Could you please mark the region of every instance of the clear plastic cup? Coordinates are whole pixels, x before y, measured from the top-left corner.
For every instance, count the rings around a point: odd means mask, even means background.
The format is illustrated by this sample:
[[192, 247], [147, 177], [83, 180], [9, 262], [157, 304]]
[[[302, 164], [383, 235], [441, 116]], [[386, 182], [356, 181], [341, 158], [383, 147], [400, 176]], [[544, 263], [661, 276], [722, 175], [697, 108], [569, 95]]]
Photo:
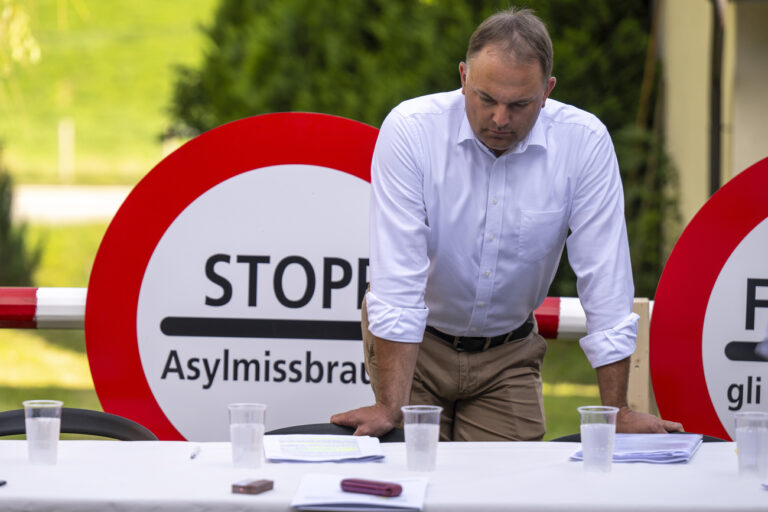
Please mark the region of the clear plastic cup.
[[768, 478], [768, 412], [741, 411], [734, 414], [735, 434], [737, 446], [739, 474], [743, 476], [752, 476], [762, 478]]
[[57, 461], [57, 451], [60, 432], [61, 414], [63, 402], [54, 400], [29, 400], [23, 402], [25, 413], [25, 426], [28, 450], [28, 459], [31, 464], [42, 465], [55, 465]]
[[586, 406], [578, 408], [581, 419], [580, 427], [583, 459], [583, 466], [587, 471], [607, 472], [611, 471], [616, 427], [616, 418], [619, 408], [607, 406]]
[[229, 405], [230, 438], [232, 450], [233, 467], [258, 468], [261, 464], [263, 456], [263, 439], [265, 428], [264, 424], [266, 405], [258, 403], [237, 403]]
[[410, 405], [401, 408], [404, 416], [404, 427], [407, 462], [407, 469], [414, 471], [434, 471], [436, 464], [436, 458], [440, 427], [440, 414], [443, 407], [424, 405]]

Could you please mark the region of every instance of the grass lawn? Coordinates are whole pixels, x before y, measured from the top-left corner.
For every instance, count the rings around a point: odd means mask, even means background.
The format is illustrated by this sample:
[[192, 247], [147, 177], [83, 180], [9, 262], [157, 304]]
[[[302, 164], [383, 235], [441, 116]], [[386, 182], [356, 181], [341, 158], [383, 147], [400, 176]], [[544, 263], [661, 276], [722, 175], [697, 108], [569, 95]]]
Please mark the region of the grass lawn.
[[[169, 124], [168, 106], [171, 100], [175, 66], [194, 65], [202, 59], [205, 41], [199, 26], [211, 23], [218, 0], [165, 0], [154, 2], [127, 0], [19, 0], [30, 16], [30, 27], [41, 48], [41, 58], [37, 63], [16, 67], [10, 78], [0, 77], [0, 139], [3, 143], [5, 161], [19, 183], [77, 183], [134, 184], [163, 157], [160, 137]], [[59, 123], [68, 119], [74, 124], [74, 176], [60, 175], [58, 169]]]
[[[22, 400], [43, 398], [63, 400], [67, 406], [96, 409], [102, 409], [95, 393], [86, 355], [84, 330], [42, 330], [0, 329], [0, 410], [20, 408]], [[33, 244], [40, 243], [43, 247], [42, 260], [35, 277], [36, 285], [44, 287], [86, 287], [96, 250], [107, 227], [106, 223], [58, 226], [29, 225], [29, 242]]]
[[547, 440], [578, 432], [580, 419], [576, 408], [585, 405], [600, 405], [600, 400], [595, 371], [590, 366], [577, 341], [569, 340], [549, 340], [547, 353], [542, 370], [542, 375], [544, 382], [544, 402], [546, 413], [547, 433], [543, 439]]

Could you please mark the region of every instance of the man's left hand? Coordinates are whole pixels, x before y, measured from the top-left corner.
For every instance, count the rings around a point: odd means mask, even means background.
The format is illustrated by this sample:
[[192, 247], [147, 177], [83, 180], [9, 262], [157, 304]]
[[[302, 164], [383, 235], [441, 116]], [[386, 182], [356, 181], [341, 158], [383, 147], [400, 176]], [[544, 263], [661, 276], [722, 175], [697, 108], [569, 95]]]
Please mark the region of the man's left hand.
[[617, 415], [616, 433], [654, 433], [681, 432], [685, 431], [681, 423], [664, 420], [652, 415], [645, 413], [633, 411], [626, 406], [621, 407]]

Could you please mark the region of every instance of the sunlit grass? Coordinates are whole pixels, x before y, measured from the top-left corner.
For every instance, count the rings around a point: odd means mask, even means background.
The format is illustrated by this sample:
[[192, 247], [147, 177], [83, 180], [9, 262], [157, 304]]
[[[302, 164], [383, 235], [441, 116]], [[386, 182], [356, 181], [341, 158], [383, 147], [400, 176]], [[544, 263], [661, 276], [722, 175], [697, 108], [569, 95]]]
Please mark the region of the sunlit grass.
[[548, 396], [555, 397], [565, 397], [578, 396], [592, 398], [599, 398], [599, 389], [597, 385], [585, 384], [563, 383], [551, 383], [545, 382], [543, 385], [543, 393]]
[[94, 389], [86, 355], [81, 352], [73, 351], [50, 343], [33, 331], [11, 330], [1, 330], [0, 335], [0, 358], [3, 362], [0, 374], [0, 386], [16, 386], [28, 388], [37, 387], [61, 387], [74, 390]]
[[90, 223], [67, 225], [47, 225], [33, 224], [29, 225], [30, 243], [34, 245], [40, 242], [44, 248], [41, 263], [34, 277], [37, 286], [46, 287], [87, 287], [91, 270], [99, 245], [108, 226], [107, 222]]
[[577, 407], [585, 405], [590, 405], [599, 404], [599, 398], [575, 395], [569, 396], [553, 396], [544, 394], [544, 403], [546, 415], [546, 425], [547, 431], [543, 439], [548, 440], [580, 432], [580, 417], [577, 411]]
[[[165, 0], [158, 2], [138, 2], [131, 0], [79, 0], [75, 3], [56, 0], [21, 1], [30, 16], [30, 27], [41, 48], [41, 58], [36, 64], [15, 67], [12, 75], [0, 82], [0, 134], [4, 147], [4, 161], [19, 183], [52, 183], [65, 182], [111, 184], [134, 184], [163, 157], [161, 135], [170, 125], [170, 108], [176, 65], [194, 65], [203, 59], [206, 40], [198, 25], [210, 23], [219, 0]], [[63, 121], [74, 125], [74, 172], [72, 176], [58, 173], [59, 125]], [[63, 23], [61, 12], [68, 13]]]

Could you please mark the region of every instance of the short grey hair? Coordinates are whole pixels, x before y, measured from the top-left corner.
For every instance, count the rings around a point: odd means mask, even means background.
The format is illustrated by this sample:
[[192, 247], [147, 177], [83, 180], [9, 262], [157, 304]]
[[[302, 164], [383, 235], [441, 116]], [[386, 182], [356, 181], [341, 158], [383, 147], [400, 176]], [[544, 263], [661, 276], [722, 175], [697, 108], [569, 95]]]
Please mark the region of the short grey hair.
[[466, 55], [466, 63], [485, 47], [490, 44], [499, 44], [507, 50], [513, 52], [517, 58], [528, 62], [538, 61], [541, 67], [545, 81], [551, 76], [553, 61], [553, 50], [551, 38], [545, 25], [534, 13], [532, 9], [520, 9], [510, 8], [491, 15], [479, 25], [470, 38]]

